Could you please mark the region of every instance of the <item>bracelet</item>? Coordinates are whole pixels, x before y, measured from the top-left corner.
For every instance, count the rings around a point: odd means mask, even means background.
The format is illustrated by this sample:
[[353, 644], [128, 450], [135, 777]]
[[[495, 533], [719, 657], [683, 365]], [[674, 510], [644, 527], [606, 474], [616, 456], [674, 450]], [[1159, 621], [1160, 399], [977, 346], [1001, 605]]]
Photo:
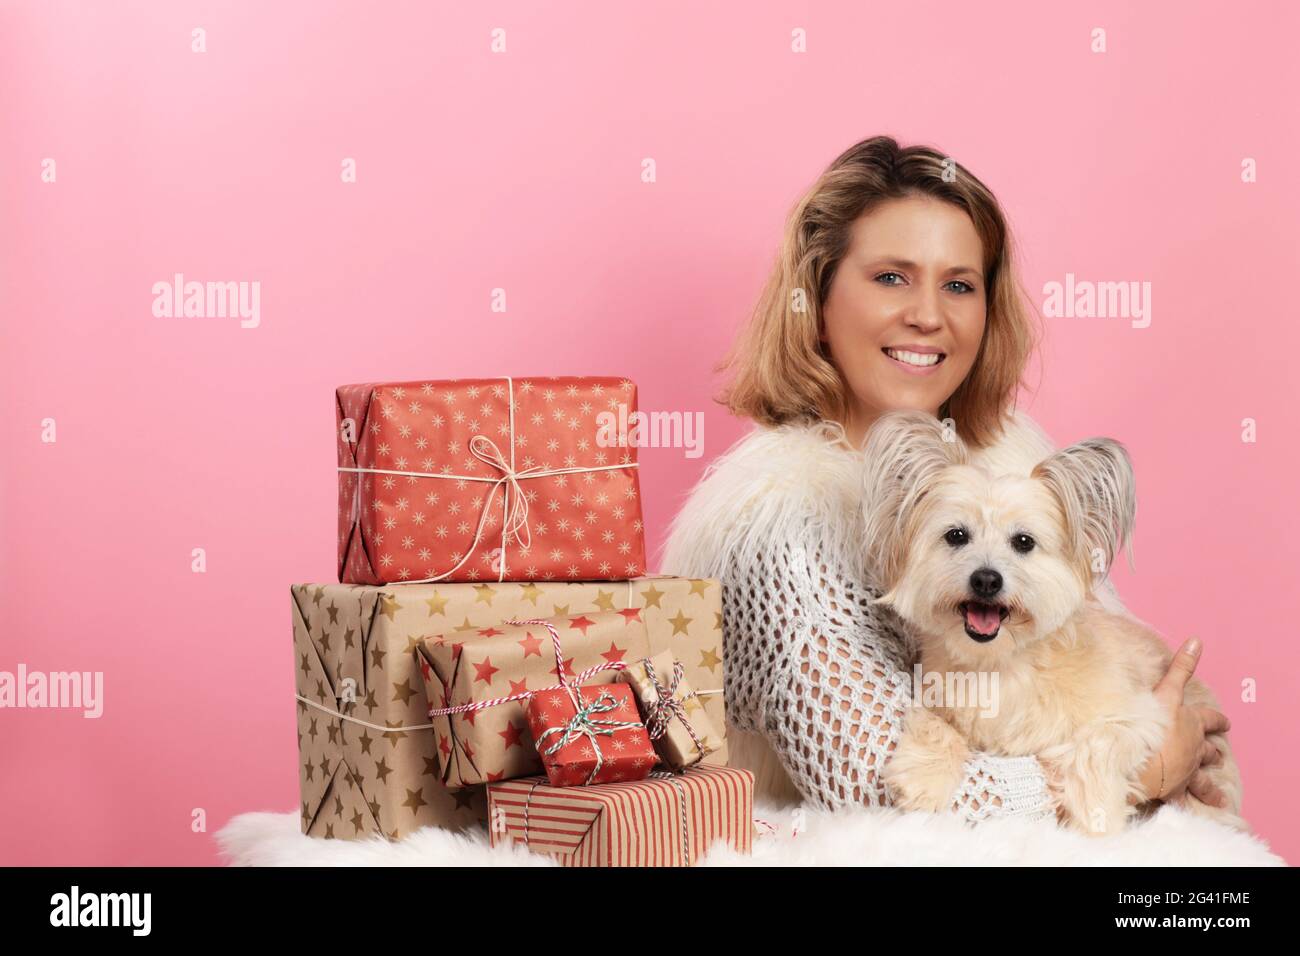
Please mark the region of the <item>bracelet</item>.
[[1163, 759], [1163, 753], [1159, 754], [1160, 758], [1161, 777], [1159, 790], [1155, 799], [1158, 800], [1163, 800], [1162, 796], [1165, 784], [1165, 769]]

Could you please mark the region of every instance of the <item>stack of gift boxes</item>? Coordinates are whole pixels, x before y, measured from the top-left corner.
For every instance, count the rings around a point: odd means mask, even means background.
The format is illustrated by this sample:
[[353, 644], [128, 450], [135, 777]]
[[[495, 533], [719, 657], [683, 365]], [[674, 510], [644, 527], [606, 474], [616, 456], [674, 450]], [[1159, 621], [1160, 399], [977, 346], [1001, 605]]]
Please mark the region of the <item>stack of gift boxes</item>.
[[346, 386], [337, 389], [339, 583], [292, 586], [303, 833], [326, 838], [401, 837], [420, 827], [487, 827], [493, 845], [513, 841], [571, 865], [690, 865], [715, 841], [747, 852], [752, 838], [752, 777], [726, 764], [720, 588], [718, 581], [646, 576], [636, 446], [608, 426], [636, 410], [636, 386], [619, 378], [560, 377], [411, 382]]

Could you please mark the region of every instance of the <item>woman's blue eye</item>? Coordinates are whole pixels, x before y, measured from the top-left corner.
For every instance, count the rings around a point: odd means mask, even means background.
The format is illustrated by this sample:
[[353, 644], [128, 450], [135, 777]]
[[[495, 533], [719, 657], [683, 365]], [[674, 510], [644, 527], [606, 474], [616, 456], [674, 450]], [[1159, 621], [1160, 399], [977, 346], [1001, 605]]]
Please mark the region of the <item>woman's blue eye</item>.
[[[875, 277], [875, 281], [888, 285], [897, 285], [905, 281], [903, 276], [896, 272], [891, 271], [880, 274]], [[957, 286], [958, 288], [954, 290], [959, 294], [966, 294], [975, 291], [971, 284], [961, 280], [953, 280], [945, 284], [945, 287]], [[896, 283], [893, 279], [899, 280]]]

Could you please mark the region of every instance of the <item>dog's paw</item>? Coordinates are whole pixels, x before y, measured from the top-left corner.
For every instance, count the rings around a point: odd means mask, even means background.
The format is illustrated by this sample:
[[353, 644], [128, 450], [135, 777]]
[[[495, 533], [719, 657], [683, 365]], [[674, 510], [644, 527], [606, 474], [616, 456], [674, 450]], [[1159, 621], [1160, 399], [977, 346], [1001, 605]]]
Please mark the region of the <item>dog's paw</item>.
[[883, 778], [892, 803], [900, 809], [943, 813], [951, 807], [954, 795], [961, 783], [969, 751], [965, 742], [952, 726], [924, 708], [914, 707], [910, 712], [898, 745], [885, 767]]
[[1144, 742], [1124, 726], [1112, 724], [1101, 730], [1082, 731], [1069, 741], [1043, 749], [1038, 757], [1058, 802], [1058, 818], [1067, 828], [1084, 835], [1096, 837], [1113, 835], [1125, 829], [1138, 811], [1141, 788], [1137, 782], [1135, 768], [1145, 757]]

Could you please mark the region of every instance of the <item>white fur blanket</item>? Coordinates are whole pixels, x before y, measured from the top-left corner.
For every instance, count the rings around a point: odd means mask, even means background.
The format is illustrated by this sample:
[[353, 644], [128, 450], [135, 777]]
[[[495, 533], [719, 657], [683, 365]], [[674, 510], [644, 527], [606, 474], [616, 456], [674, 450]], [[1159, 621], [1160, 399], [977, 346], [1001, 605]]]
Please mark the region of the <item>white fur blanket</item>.
[[[801, 832], [791, 836], [792, 810], [756, 805], [756, 816], [775, 826], [775, 832], [755, 838], [753, 856], [743, 856], [719, 845], [700, 864], [708, 866], [946, 865], [1105, 866], [1286, 866], [1260, 839], [1166, 806], [1146, 821], [1110, 838], [1089, 838], [1045, 822], [993, 819], [971, 828], [956, 817], [876, 809], [830, 812], [805, 811]], [[234, 865], [529, 866], [556, 865], [548, 858], [518, 847], [489, 847], [486, 832], [458, 834], [433, 828], [421, 829], [399, 842], [323, 840], [301, 835], [298, 812], [282, 813], [249, 813], [234, 817], [216, 836], [224, 857]]]

